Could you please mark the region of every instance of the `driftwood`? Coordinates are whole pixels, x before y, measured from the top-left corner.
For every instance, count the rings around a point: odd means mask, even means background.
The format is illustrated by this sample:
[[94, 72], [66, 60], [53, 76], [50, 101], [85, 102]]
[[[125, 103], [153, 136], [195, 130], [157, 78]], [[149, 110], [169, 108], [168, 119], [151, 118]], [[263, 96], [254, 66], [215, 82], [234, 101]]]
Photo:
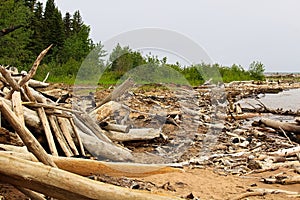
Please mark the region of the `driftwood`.
[[125, 125], [112, 124], [107, 122], [102, 122], [99, 124], [102, 129], [109, 131], [115, 131], [124, 133], [128, 133], [130, 129], [130, 127]]
[[275, 120], [267, 119], [261, 119], [260, 122], [265, 125], [272, 128], [278, 129], [282, 128], [285, 131], [292, 132], [296, 134], [300, 134], [300, 126], [296, 124], [291, 123], [281, 122]]
[[[143, 199], [147, 200], [172, 199], [180, 199], [175, 197], [169, 197], [165, 195], [155, 195], [148, 192], [141, 192], [106, 184], [88, 179], [84, 177], [52, 167], [46, 166], [42, 164], [20, 159], [15, 157], [2, 155], [0, 158], [1, 163], [0, 168], [0, 180], [18, 186], [33, 190], [55, 198], [68, 200], [71, 199], [97, 199], [110, 200]], [[11, 167], [13, 164], [14, 168]]]
[[[97, 161], [88, 159], [75, 158], [71, 158], [51, 156], [56, 165], [61, 169], [80, 175], [85, 176], [100, 175], [104, 175], [116, 177], [124, 177], [124, 176], [133, 178], [151, 176], [151, 175], [168, 173], [179, 172], [184, 172], [181, 169], [172, 167], [166, 164], [147, 164], [129, 163], [125, 163]], [[39, 161], [35, 157], [25, 149], [16, 149], [20, 152], [8, 151], [0, 151], [0, 156], [5, 155], [9, 155], [23, 159], [35, 162]], [[8, 150], [11, 149], [9, 144], [9, 147], [1, 146]]]
[[108, 102], [113, 100], [125, 93], [125, 92], [131, 88], [134, 84], [133, 80], [129, 78], [129, 79], [126, 80], [120, 85], [110, 94], [96, 106], [96, 109]]
[[298, 154], [296, 153], [300, 153], [300, 146], [296, 146], [298, 147], [295, 147], [287, 149], [279, 149], [278, 151], [274, 152], [269, 152], [268, 155], [274, 156], [278, 156], [282, 157], [287, 156], [292, 156]]
[[[34, 88], [44, 88], [49, 86], [49, 83], [47, 83], [39, 81], [32, 79], [31, 78], [28, 82], [28, 86]], [[14, 79], [18, 82], [23, 78], [20, 76], [13, 76], [13, 80]]]
[[45, 164], [52, 166], [57, 166], [55, 164], [47, 154], [46, 152], [36, 139], [26, 127], [21, 123], [17, 117], [3, 101], [0, 101], [0, 110], [2, 114], [19, 135], [23, 142], [27, 147], [29, 151], [33, 153], [39, 160]]
[[119, 147], [113, 144], [108, 143], [101, 140], [94, 136], [91, 136], [86, 134], [79, 129], [77, 130], [83, 143], [85, 147], [92, 155], [101, 159], [105, 158], [114, 161], [129, 161], [133, 160], [133, 157], [129, 150]]
[[[70, 131], [67, 124], [70, 122], [67, 119], [59, 117], [57, 117], [58, 122], [61, 129], [62, 133], [67, 141], [74, 155], [79, 155], [79, 153], [76, 146], [74, 142]], [[79, 142], [81, 145], [83, 144]], [[84, 151], [85, 150], [81, 151], [84, 152]], [[82, 155], [84, 155], [83, 153]]]
[[134, 141], [145, 140], [149, 140], [160, 137], [161, 133], [161, 130], [159, 129], [148, 128], [145, 128], [141, 129], [129, 129], [131, 130], [127, 133], [118, 132], [114, 131], [109, 131], [106, 133], [109, 138], [114, 141], [124, 142], [127, 141]]
[[270, 178], [264, 178], [263, 177], [262, 182], [270, 184], [281, 184], [285, 185], [294, 184], [300, 184], [300, 176], [291, 176], [293, 177], [288, 177], [284, 178], [280, 177]]
[[252, 188], [247, 190], [250, 192], [259, 192], [267, 194], [278, 194], [280, 193], [290, 195], [299, 195], [300, 193], [298, 192], [289, 191], [285, 190], [278, 189], [274, 189], [258, 188]]

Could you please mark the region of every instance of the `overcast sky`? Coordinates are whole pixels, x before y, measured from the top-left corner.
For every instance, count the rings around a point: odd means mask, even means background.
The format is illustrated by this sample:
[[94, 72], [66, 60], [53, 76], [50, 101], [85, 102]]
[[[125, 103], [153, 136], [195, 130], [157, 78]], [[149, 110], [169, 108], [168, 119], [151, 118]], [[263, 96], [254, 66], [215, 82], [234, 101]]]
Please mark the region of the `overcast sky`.
[[300, 72], [300, 1], [296, 0], [190, 0], [186, 1], [172, 0], [153, 0], [149, 1], [141, 0], [111, 0], [107, 1], [95, 0], [56, 0], [56, 4], [62, 12], [63, 16], [68, 10], [71, 14], [76, 10], [80, 10], [82, 16], [85, 23], [91, 26], [91, 37], [95, 42], [108, 40], [114, 36], [124, 32], [147, 27], [153, 27], [175, 31], [188, 37], [200, 45], [207, 53], [213, 61], [223, 65], [240, 64], [247, 69], [252, 61], [260, 61], [266, 65], [266, 71]]

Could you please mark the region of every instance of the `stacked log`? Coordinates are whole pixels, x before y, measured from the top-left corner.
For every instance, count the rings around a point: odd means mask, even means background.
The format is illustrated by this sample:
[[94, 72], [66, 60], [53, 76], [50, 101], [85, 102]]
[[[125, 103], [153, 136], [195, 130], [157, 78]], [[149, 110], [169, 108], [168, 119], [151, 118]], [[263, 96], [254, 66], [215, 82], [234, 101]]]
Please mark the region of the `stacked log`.
[[[108, 174], [114, 176], [146, 176], [151, 174], [172, 172], [177, 170], [167, 166], [157, 165], [134, 165], [126, 163], [113, 164], [104, 162], [72, 158], [70, 157], [79, 156], [86, 157], [89, 153], [110, 161], [130, 161], [134, 158], [129, 150], [114, 143], [105, 133], [110, 130], [117, 131], [130, 132], [129, 128], [110, 124], [105, 125], [106, 130], [102, 130], [90, 117], [79, 109], [70, 109], [66, 106], [53, 101], [44, 94], [37, 91], [35, 87], [48, 87], [47, 83], [37, 81], [32, 79], [41, 61], [52, 46], [48, 46], [37, 58], [29, 72], [20, 74], [16, 71], [12, 71], [0, 65], [1, 94], [0, 98], [1, 126], [0, 132], [26, 148], [21, 150], [16, 147], [8, 145], [1, 145], [0, 158], [1, 162], [0, 177], [1, 182], [12, 184], [30, 198], [35, 199], [45, 199], [44, 195], [60, 199], [69, 199], [73, 197], [77, 199], [175, 199], [170, 197], [135, 191], [102, 183], [83, 177], [95, 174]], [[113, 97], [108, 97], [105, 101], [109, 101]]]

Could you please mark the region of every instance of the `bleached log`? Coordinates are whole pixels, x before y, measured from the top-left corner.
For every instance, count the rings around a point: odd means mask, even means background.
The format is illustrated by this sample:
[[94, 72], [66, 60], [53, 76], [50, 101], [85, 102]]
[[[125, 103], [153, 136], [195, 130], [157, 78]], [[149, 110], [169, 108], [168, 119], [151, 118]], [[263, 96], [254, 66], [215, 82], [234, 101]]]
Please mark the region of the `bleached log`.
[[118, 132], [114, 131], [109, 131], [108, 130], [107, 135], [111, 140], [121, 142], [130, 141], [149, 140], [160, 137], [161, 133], [161, 130], [159, 129], [148, 128], [144, 128], [142, 129], [132, 129], [127, 133]]
[[103, 105], [89, 113], [90, 116], [98, 122], [100, 122], [102, 121], [111, 115], [116, 111], [122, 108], [122, 104], [119, 103], [114, 101], [111, 101]]
[[53, 132], [54, 133], [57, 140], [61, 147], [61, 148], [67, 157], [69, 157], [73, 156], [73, 152], [72, 154], [70, 147], [69, 149], [69, 146], [66, 141], [58, 125], [58, 123], [56, 119], [56, 116], [50, 115], [52, 116], [48, 116], [49, 121], [51, 125]]
[[27, 146], [28, 150], [34, 154], [39, 160], [45, 164], [56, 167], [55, 163], [54, 163], [40, 144], [27, 128], [23, 125], [22, 124], [17, 117], [3, 101], [0, 101], [0, 109], [1, 113], [6, 119], [18, 134], [22, 140], [25, 145]]
[[260, 120], [260, 122], [269, 127], [273, 128], [278, 129], [282, 128], [284, 131], [292, 132], [296, 134], [300, 134], [300, 126], [296, 124], [284, 122], [276, 121], [277, 120], [266, 119], [264, 118]]
[[[43, 129], [41, 126], [41, 123], [36, 111], [31, 110], [25, 107], [23, 107], [25, 123], [26, 125], [27, 126], [33, 129], [38, 133], [41, 133]], [[12, 109], [12, 105], [11, 101], [8, 100], [1, 97], [0, 96], [0, 101], [6, 102], [5, 103], [8, 107]]]
[[252, 188], [247, 190], [250, 190], [248, 191], [255, 192], [259, 192], [267, 194], [278, 194], [280, 193], [290, 195], [299, 195], [300, 193], [298, 192], [283, 190], [279, 189], [275, 189], [259, 188]]
[[[131, 177], [129, 178], [145, 177], [157, 174], [161, 174], [178, 172], [179, 173], [183, 172], [183, 170], [178, 168], [174, 168], [167, 164], [149, 164], [114, 162], [108, 162], [76, 158], [68, 157], [61, 157], [51, 156], [56, 165], [61, 169], [80, 175], [84, 176], [99, 175], [105, 175], [115, 177]], [[37, 159], [30, 153], [25, 151], [23, 152], [0, 151], [0, 155], [9, 155], [23, 159], [32, 161], [37, 163]]]
[[79, 146], [80, 152], [81, 150], [81, 155], [85, 156], [85, 152], [82, 141], [81, 137], [80, 137], [76, 126], [75, 125], [74, 120], [71, 118], [69, 118], [69, 122], [71, 126], [71, 128], [74, 134], [76, 139], [77, 139]]
[[79, 153], [75, 144], [72, 137], [68, 127], [67, 128], [67, 124], [70, 122], [68, 120], [60, 117], [57, 117], [59, 125], [63, 134], [67, 141], [71, 149], [74, 154], [75, 155], [79, 155]]
[[[28, 85], [33, 88], [44, 88], [49, 86], [49, 83], [47, 83], [39, 81], [32, 79], [31, 78], [28, 82]], [[21, 80], [22, 77], [20, 76], [16, 76], [12, 78], [17, 81], [17, 82]]]
[[127, 150], [123, 148], [117, 146], [113, 144], [107, 143], [97, 138], [98, 137], [88, 135], [83, 132], [79, 129], [77, 130], [82, 140], [84, 146], [92, 155], [101, 159], [108, 159], [114, 161], [129, 161], [133, 160], [133, 155]]
[[[44, 108], [37, 108], [37, 112], [39, 117], [40, 117], [41, 123], [43, 127], [45, 134], [49, 147], [51, 154], [54, 155], [58, 156], [58, 154], [52, 133], [49, 123], [49, 122], [46, 115]], [[31, 100], [33, 100], [32, 98]]]
[[273, 152], [269, 152], [268, 155], [275, 156], [282, 156], [280, 157], [288, 156], [292, 156], [298, 154], [296, 153], [300, 153], [300, 146], [295, 147], [286, 149], [280, 149], [277, 151]]
[[173, 200], [178, 198], [164, 195], [152, 194], [149, 192], [136, 191], [131, 189], [119, 187], [95, 181], [63, 170], [43, 165], [43, 164], [20, 159], [15, 157], [2, 155], [0, 158], [1, 165], [0, 166], [0, 180], [14, 185], [19, 186], [36, 191], [51, 197], [64, 200], [75, 199], [88, 200], [92, 199], [113, 200], [132, 200], [136, 199], [153, 200]]
[[102, 122], [99, 124], [102, 129], [109, 131], [115, 131], [124, 133], [128, 133], [130, 129], [130, 127], [126, 125], [111, 124], [111, 123], [106, 122]]

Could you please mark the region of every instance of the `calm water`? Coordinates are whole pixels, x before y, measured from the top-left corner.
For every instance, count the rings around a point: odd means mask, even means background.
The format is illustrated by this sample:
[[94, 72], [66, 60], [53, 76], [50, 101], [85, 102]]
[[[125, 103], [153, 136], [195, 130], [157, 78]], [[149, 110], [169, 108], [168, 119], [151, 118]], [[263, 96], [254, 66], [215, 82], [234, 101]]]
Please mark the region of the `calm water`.
[[[300, 89], [291, 89], [293, 90], [288, 90], [281, 92], [277, 94], [268, 94], [262, 95], [264, 94], [259, 95], [260, 99], [260, 101], [264, 103], [268, 108], [277, 109], [277, 108], [281, 108], [284, 110], [291, 110], [295, 111], [300, 110]], [[250, 107], [244, 102], [247, 102], [253, 105], [256, 105], [258, 102], [253, 99], [243, 99], [245, 100], [241, 101], [241, 105], [243, 106]]]

